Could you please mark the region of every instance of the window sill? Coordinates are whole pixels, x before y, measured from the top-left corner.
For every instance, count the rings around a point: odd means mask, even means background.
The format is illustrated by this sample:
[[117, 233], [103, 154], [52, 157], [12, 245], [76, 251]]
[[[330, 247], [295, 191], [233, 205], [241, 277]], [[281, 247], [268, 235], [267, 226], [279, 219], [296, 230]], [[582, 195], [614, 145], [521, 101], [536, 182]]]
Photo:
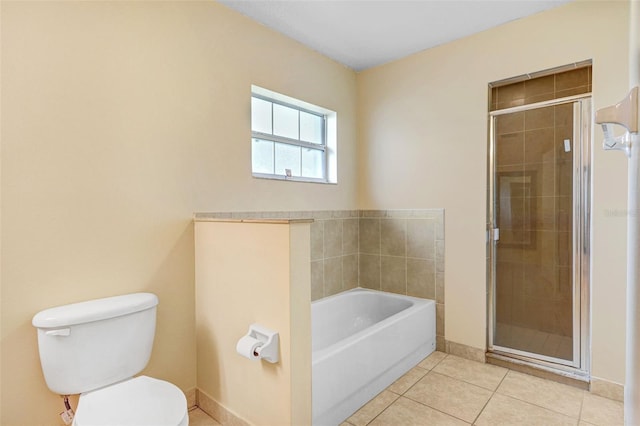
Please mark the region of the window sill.
[[256, 173], [252, 173], [252, 177], [259, 179], [286, 181], [296, 182], [311, 183], [320, 184], [337, 185], [337, 182], [330, 182], [326, 180], [322, 179], [313, 178], [297, 177], [288, 177], [284, 175], [277, 175]]

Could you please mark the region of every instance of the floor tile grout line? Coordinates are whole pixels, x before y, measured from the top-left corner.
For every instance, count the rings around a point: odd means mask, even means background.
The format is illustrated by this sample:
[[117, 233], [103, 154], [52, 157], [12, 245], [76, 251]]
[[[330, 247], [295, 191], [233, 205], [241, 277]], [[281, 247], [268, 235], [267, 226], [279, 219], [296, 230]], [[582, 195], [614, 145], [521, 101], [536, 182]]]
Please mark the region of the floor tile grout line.
[[473, 425], [475, 424], [486, 408], [487, 406], [494, 396], [496, 392], [492, 392], [491, 396], [489, 398], [477, 415], [471, 423]]
[[393, 394], [397, 396], [393, 401], [375, 416], [368, 422], [367, 422], [365, 426], [369, 425], [370, 424], [381, 415], [386, 411], [399, 400], [402, 396], [392, 392]]
[[446, 355], [444, 357], [437, 362], [436, 363], [429, 371], [431, 371], [436, 368], [439, 364], [447, 358], [448, 358], [449, 354], [445, 352], [442, 352]]
[[[447, 358], [451, 355], [462, 360], [467, 361], [485, 366], [495, 367], [501, 369], [507, 370], [505, 374], [500, 381], [500, 382], [495, 389], [488, 388], [466, 380], [462, 378], [455, 377], [445, 373], [436, 371], [436, 373], [441, 374], [445, 376], [459, 380], [469, 384], [474, 385], [487, 390], [493, 392], [497, 389], [508, 372], [513, 370], [505, 367], [495, 366], [490, 364], [472, 360], [457, 355], [447, 354], [447, 357], [443, 358], [438, 364], [438, 365]], [[432, 369], [433, 371], [437, 366], [437, 365]]]
[[[445, 354], [447, 355], [437, 362], [432, 369], [428, 370], [428, 372], [401, 395], [402, 396], [410, 400], [437, 411], [449, 416], [460, 420], [468, 424], [472, 425], [477, 419], [484, 409], [495, 393], [495, 391], [491, 391], [492, 393], [489, 398], [473, 421], [470, 423], [463, 419], [454, 415], [447, 413], [435, 407], [429, 405], [405, 395], [412, 388], [420, 381], [425, 377], [431, 373], [436, 374], [467, 384], [477, 387], [477, 388], [489, 391], [490, 390], [476, 384], [470, 383], [458, 378], [452, 377], [433, 370], [437, 367], [436, 366], [449, 356], [449, 354]], [[508, 368], [507, 371], [501, 380], [502, 381], [508, 372]]]
[[[494, 393], [514, 399], [531, 405], [540, 408], [550, 411], [554, 413], [559, 414], [572, 419], [576, 419], [580, 420], [581, 416], [582, 406], [584, 399], [584, 395], [585, 391], [581, 389], [582, 395], [580, 410], [577, 417], [570, 415], [565, 412], [560, 412], [555, 409], [543, 406], [531, 401], [522, 398], [518, 396], [506, 394], [507, 393], [497, 392], [500, 386], [506, 377], [508, 373], [507, 373], [503, 379], [500, 384], [496, 389]], [[508, 369], [508, 372], [514, 371], [515, 373], [520, 373], [514, 370]], [[561, 383], [553, 382], [560, 385], [569, 386]], [[519, 374], [525, 374], [524, 372]], [[543, 380], [547, 379], [540, 379]]]
[[471, 382], [461, 378], [452, 376], [442, 372], [436, 371], [435, 372], [435, 373], [440, 374], [449, 378], [453, 379], [458, 380], [467, 384], [469, 384], [480, 388], [491, 392], [493, 392], [496, 390], [483, 386], [481, 386], [476, 383]]
[[532, 406], [538, 408], [548, 411], [554, 414], [563, 416], [568, 418], [572, 420], [577, 420], [579, 424], [580, 419], [569, 415], [565, 413], [560, 412], [550, 408], [539, 405], [529, 401], [524, 400], [514, 396], [496, 392], [499, 395], [503, 397], [509, 398]]
[[433, 410], [443, 414], [461, 421], [467, 424], [473, 424], [461, 418], [441, 410], [437, 408], [416, 400], [410, 397], [406, 396], [401, 396], [411, 401], [419, 404]]
[[507, 369], [506, 373], [504, 375], [500, 381], [500, 382], [492, 392], [491, 395], [471, 424], [474, 425], [482, 414], [491, 400], [492, 400], [495, 395], [505, 379], [511, 370]]
[[578, 419], [578, 426], [582, 420], [582, 415], [584, 404], [585, 399], [588, 391], [584, 390], [583, 389], [582, 398]]

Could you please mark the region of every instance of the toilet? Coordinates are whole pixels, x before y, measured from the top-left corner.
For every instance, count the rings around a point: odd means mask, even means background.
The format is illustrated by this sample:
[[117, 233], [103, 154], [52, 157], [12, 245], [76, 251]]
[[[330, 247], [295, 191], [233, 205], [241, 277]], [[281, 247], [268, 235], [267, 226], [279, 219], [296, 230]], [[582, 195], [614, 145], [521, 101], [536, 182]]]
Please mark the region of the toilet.
[[38, 343], [41, 365], [46, 383], [50, 390], [61, 395], [81, 394], [73, 422], [73, 426], [188, 426], [188, 413], [185, 395], [180, 389], [171, 383], [146, 376], [133, 377], [144, 369], [150, 358], [154, 339], [158, 299], [156, 295], [149, 293], [135, 293], [50, 308], [40, 312], [33, 317], [32, 324], [38, 331]]

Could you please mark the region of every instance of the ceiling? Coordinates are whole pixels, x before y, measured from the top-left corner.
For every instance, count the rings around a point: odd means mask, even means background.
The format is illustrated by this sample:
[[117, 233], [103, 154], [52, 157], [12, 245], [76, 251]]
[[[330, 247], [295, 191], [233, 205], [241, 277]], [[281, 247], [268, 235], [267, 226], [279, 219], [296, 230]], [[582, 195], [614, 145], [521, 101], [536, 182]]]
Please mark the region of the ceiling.
[[372, 67], [404, 57], [422, 50], [455, 40], [493, 27], [567, 3], [573, 0], [286, 0], [217, 0], [221, 3], [357, 71]]

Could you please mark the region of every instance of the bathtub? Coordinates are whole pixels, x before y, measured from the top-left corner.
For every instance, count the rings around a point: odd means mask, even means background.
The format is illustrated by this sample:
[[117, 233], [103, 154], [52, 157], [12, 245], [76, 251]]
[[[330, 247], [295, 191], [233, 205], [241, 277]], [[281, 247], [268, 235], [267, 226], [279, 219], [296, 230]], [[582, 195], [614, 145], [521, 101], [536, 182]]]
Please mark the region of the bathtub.
[[435, 350], [435, 301], [358, 288], [312, 302], [312, 413], [314, 426], [331, 426], [340, 424], [363, 405]]

